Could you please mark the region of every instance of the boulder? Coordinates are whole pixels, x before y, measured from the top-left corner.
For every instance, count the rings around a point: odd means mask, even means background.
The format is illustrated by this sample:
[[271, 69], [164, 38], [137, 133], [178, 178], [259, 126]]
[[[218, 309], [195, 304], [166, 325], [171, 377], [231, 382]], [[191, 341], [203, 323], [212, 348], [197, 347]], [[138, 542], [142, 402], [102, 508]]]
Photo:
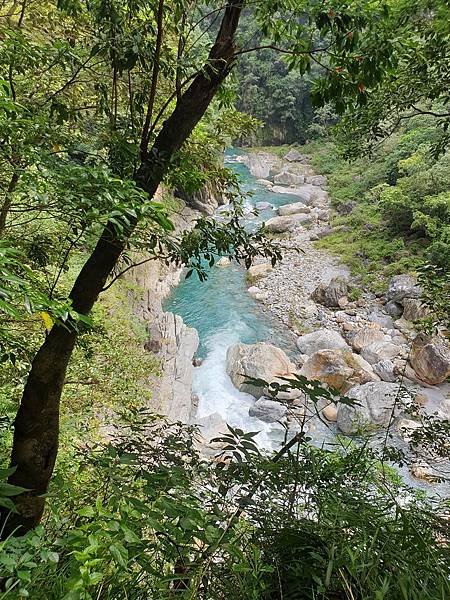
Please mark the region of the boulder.
[[374, 373], [379, 376], [382, 381], [389, 382], [394, 382], [397, 380], [394, 363], [390, 359], [385, 359], [376, 363], [372, 366]]
[[312, 216], [305, 214], [296, 214], [289, 216], [282, 216], [274, 217], [268, 220], [265, 224], [267, 230], [273, 233], [284, 233], [292, 231], [298, 227], [312, 223]]
[[266, 276], [273, 268], [271, 264], [272, 263], [261, 263], [251, 266], [248, 270], [248, 274], [250, 278], [255, 279]]
[[328, 221], [330, 217], [330, 211], [324, 209], [314, 208], [312, 211], [313, 215], [315, 215], [318, 220], [321, 221]]
[[442, 476], [440, 475], [439, 471], [435, 470], [431, 465], [422, 460], [411, 465], [410, 470], [411, 475], [416, 478], [430, 483], [438, 482]]
[[316, 191], [312, 198], [311, 205], [314, 207], [321, 208], [325, 208], [328, 206], [329, 202], [329, 193], [319, 188], [316, 188]]
[[420, 392], [418, 392], [414, 395], [413, 400], [413, 402], [417, 404], [418, 406], [423, 407], [427, 405], [429, 401], [429, 400], [428, 396], [424, 393]]
[[270, 423], [282, 420], [285, 416], [287, 412], [287, 407], [280, 403], [265, 397], [261, 397], [249, 410], [249, 416], [257, 418], [262, 421]]
[[272, 193], [285, 194], [301, 198], [302, 202], [306, 204], [311, 204], [315, 196], [310, 189], [306, 186], [296, 187], [297, 188], [290, 187], [286, 187], [275, 185], [272, 189]]
[[392, 277], [390, 281], [386, 295], [386, 299], [389, 301], [401, 302], [405, 298], [420, 298], [421, 290], [416, 281], [412, 276], [405, 274]]
[[[200, 433], [205, 440], [210, 441], [212, 438], [222, 436], [220, 435], [225, 435], [228, 431], [227, 425], [223, 418], [220, 414], [216, 412], [209, 415], [205, 417], [196, 417], [193, 419], [195, 426], [196, 424], [199, 428]], [[216, 447], [220, 447], [220, 443], [214, 443]]]
[[395, 329], [399, 331], [402, 335], [411, 340], [417, 333], [412, 322], [408, 321], [402, 317], [402, 318], [396, 320], [394, 324]]
[[219, 267], [227, 267], [231, 265], [231, 261], [229, 257], [223, 256], [217, 261], [216, 266]]
[[337, 407], [333, 404], [329, 404], [322, 409], [322, 414], [328, 422], [336, 422], [337, 420]]
[[328, 225], [316, 232], [317, 239], [321, 239], [333, 233], [333, 229]]
[[357, 384], [377, 379], [370, 366], [358, 356], [349, 351], [334, 349], [328, 349], [315, 352], [305, 363], [300, 370], [300, 374], [311, 380], [316, 380], [328, 386], [341, 392], [345, 392], [351, 387]]
[[304, 335], [298, 338], [296, 343], [299, 350], [302, 354], [310, 355], [320, 350], [329, 349], [342, 349], [349, 350], [349, 346], [343, 338], [338, 332], [324, 328]]
[[316, 380], [334, 389], [341, 391], [349, 388], [348, 382], [353, 375], [353, 371], [345, 362], [344, 358], [339, 350], [321, 350], [314, 353], [301, 368], [300, 374], [311, 380]]
[[410, 360], [411, 365], [419, 379], [431, 385], [437, 385], [444, 382], [450, 375], [450, 347], [447, 341], [439, 335], [429, 336], [421, 332], [414, 340], [411, 347]]
[[397, 318], [401, 316], [403, 312], [403, 308], [401, 304], [393, 301], [390, 301], [385, 304], [384, 309], [387, 314], [392, 317]]
[[256, 286], [251, 286], [247, 291], [254, 299], [259, 301], [263, 301], [267, 299], [270, 293], [266, 290], [262, 290]]
[[355, 351], [360, 352], [366, 347], [375, 342], [380, 342], [385, 341], [386, 337], [380, 330], [373, 328], [368, 327], [368, 328], [357, 330], [353, 335], [349, 336], [349, 340], [352, 347]]
[[387, 329], [392, 329], [394, 326], [394, 322], [392, 318], [381, 310], [375, 309], [367, 317], [370, 322], [375, 323]]
[[282, 171], [282, 172], [274, 176], [274, 183], [277, 184], [292, 186], [301, 185], [303, 184], [305, 179], [304, 175], [300, 175], [286, 171]]
[[348, 202], [339, 203], [337, 207], [336, 208], [338, 213], [345, 216], [351, 214], [356, 207], [357, 206], [357, 202], [353, 201], [346, 201]]
[[[276, 381], [280, 377], [291, 377], [295, 371], [295, 367], [284, 352], [280, 349], [270, 344], [264, 342], [260, 342], [256, 344], [250, 345], [240, 343], [229, 347], [227, 352], [226, 363], [226, 370], [236, 388], [242, 392], [251, 394], [258, 399], [266, 394], [265, 390], [261, 387], [248, 383], [244, 383], [247, 378], [262, 379], [269, 383]], [[300, 391], [296, 394], [297, 390], [293, 390], [293, 395], [300, 396]]]
[[350, 385], [366, 383], [372, 381], [378, 381], [379, 377], [374, 373], [370, 364], [359, 355], [348, 351], [349, 352], [342, 351], [347, 364], [352, 368], [354, 372], [349, 383]]
[[259, 152], [249, 152], [244, 155], [242, 161], [246, 164], [253, 176], [259, 179], [268, 179], [270, 175], [271, 170], [280, 168], [281, 160], [272, 154], [261, 151]]
[[294, 149], [290, 149], [287, 154], [283, 157], [283, 159], [289, 162], [297, 162], [306, 163], [308, 159], [308, 157], [300, 153], [298, 150]]
[[270, 202], [260, 201], [262, 202], [258, 202], [255, 204], [255, 208], [258, 210], [268, 210], [273, 208], [273, 206]]
[[398, 346], [388, 341], [376, 341], [363, 348], [361, 352], [361, 356], [368, 362], [372, 365], [386, 359], [391, 359], [396, 357], [401, 351], [401, 347]]
[[404, 309], [402, 318], [408, 321], [415, 322], [425, 318], [427, 316], [428, 312], [426, 305], [422, 303], [419, 299], [413, 298], [404, 298], [402, 302]]
[[327, 284], [322, 283], [312, 292], [311, 298], [315, 301], [327, 307], [339, 307], [339, 300], [344, 297], [347, 297], [348, 291], [348, 284], [346, 280], [340, 277], [335, 277]]
[[287, 204], [282, 206], [278, 208], [278, 213], [280, 216], [284, 216], [302, 213], [307, 214], [311, 212], [311, 209], [302, 202], [296, 202], [298, 203]]
[[422, 424], [416, 421], [406, 418], [402, 418], [404, 419], [400, 419], [396, 426], [399, 433], [405, 441], [410, 441], [413, 437], [414, 432], [422, 428]]
[[256, 183], [261, 184], [259, 185], [263, 185], [266, 187], [270, 188], [273, 186], [273, 182], [267, 179], [257, 179]]
[[388, 425], [398, 397], [399, 391], [399, 384], [384, 382], [370, 382], [362, 385], [357, 385], [350, 389], [346, 395], [350, 398], [355, 400], [359, 404], [351, 406], [343, 404], [339, 404], [338, 408], [337, 421], [338, 426], [341, 431], [346, 434], [355, 434], [362, 428], [369, 426], [375, 428]]
[[306, 183], [316, 186], [326, 186], [327, 184], [327, 180], [325, 176], [321, 175], [314, 175], [306, 178]]

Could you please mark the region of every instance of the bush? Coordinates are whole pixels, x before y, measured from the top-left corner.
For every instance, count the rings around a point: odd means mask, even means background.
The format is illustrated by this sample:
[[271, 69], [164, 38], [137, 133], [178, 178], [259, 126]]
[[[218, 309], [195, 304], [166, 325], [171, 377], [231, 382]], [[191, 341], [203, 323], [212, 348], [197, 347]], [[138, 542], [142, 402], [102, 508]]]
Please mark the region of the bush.
[[170, 424], [146, 411], [130, 411], [118, 426], [114, 442], [81, 448], [71, 457], [76, 477], [55, 480], [49, 499], [50, 510], [45, 525], [21, 538], [10, 538], [0, 545], [0, 562], [4, 600], [29, 597], [35, 600], [142, 599], [257, 600], [296, 599], [349, 600], [368, 598], [391, 600], [441, 600], [450, 594], [445, 522], [440, 516], [442, 510], [401, 485], [373, 451], [355, 444], [337, 444], [334, 451], [309, 446], [306, 439], [277, 457], [260, 455], [252, 441], [254, 434], [231, 429], [224, 435], [220, 460], [205, 460], [195, 448], [195, 430], [179, 424]]

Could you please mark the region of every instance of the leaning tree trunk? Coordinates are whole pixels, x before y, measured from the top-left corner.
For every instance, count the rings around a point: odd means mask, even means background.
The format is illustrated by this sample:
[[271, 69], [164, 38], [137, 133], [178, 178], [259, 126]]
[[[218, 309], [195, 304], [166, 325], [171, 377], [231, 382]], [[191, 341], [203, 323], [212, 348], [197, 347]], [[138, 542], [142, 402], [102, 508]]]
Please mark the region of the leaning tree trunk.
[[[9, 514], [3, 508], [0, 518], [0, 533], [2, 537], [12, 534], [23, 534], [40, 522], [44, 508], [44, 498], [53, 470], [58, 450], [59, 416], [60, 401], [67, 367], [78, 335], [74, 328], [55, 325], [34, 358], [14, 424], [14, 437], [10, 465], [16, 468], [8, 480], [12, 484], [21, 486], [31, 490], [15, 498], [17, 513]], [[204, 114], [212, 99], [234, 64], [235, 44], [234, 40], [244, 0], [229, 0], [215, 43], [210, 52], [208, 61], [179, 100], [173, 112], [164, 124], [152, 148], [136, 173], [136, 183], [152, 198], [167, 169], [174, 154], [182, 145]], [[132, 223], [125, 234], [118, 236], [113, 226], [107, 224], [95, 248], [78, 275], [70, 295], [74, 310], [85, 315], [90, 312], [127, 243], [137, 223]]]

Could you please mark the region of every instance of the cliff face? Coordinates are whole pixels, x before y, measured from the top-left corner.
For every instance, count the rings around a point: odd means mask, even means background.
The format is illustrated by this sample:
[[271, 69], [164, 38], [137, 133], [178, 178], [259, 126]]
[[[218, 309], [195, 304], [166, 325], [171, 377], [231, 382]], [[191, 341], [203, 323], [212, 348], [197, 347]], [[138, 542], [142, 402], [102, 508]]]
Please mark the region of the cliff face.
[[185, 202], [187, 206], [194, 210], [200, 211], [202, 213], [208, 215], [212, 215], [217, 207], [225, 203], [226, 202], [221, 193], [214, 184], [208, 183], [203, 188], [192, 193], [188, 193], [180, 189], [175, 191], [175, 196]]
[[[151, 407], [155, 412], [165, 415], [171, 420], [188, 422], [192, 411], [192, 376], [193, 370], [192, 361], [199, 343], [197, 331], [185, 325], [181, 317], [163, 311], [163, 300], [179, 282], [183, 270], [166, 264], [162, 261], [156, 260], [139, 265], [127, 273], [127, 278], [134, 288], [130, 293], [130, 299], [134, 311], [140, 319], [146, 323], [149, 338], [144, 349], [152, 352], [161, 360], [161, 376], [157, 378], [150, 377], [148, 382], [153, 394]], [[178, 231], [192, 227], [198, 213], [187, 206], [176, 215], [175, 224]]]

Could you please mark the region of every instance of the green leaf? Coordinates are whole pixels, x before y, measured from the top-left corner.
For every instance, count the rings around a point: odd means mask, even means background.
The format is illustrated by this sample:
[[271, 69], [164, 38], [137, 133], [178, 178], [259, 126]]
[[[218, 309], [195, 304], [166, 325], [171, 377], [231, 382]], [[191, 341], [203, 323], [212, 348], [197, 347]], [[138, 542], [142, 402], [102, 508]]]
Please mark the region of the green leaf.
[[22, 488], [24, 487], [17, 486], [4, 482], [0, 482], [0, 497], [11, 497], [19, 495], [25, 492], [30, 491], [26, 488]]

